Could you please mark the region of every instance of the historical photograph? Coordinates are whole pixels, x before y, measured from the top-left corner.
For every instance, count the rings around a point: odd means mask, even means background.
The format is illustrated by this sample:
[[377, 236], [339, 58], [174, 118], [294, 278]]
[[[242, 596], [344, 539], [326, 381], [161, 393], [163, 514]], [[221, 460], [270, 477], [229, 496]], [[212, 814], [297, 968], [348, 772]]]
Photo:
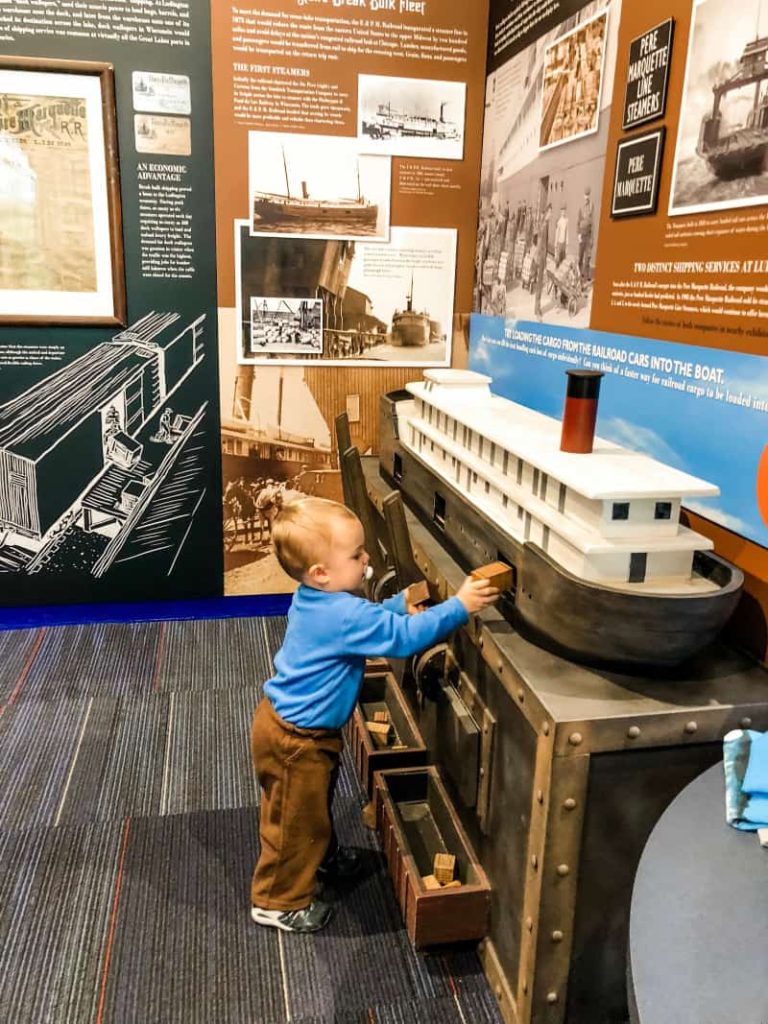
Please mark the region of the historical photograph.
[[670, 216], [768, 203], [768, 172], [765, 167], [768, 147], [768, 10], [762, 11], [762, 0], [745, 0], [739, 7], [739, 17], [734, 17], [734, 4], [729, 0], [698, 0], [693, 11], [669, 206]]
[[249, 344], [241, 351], [239, 362], [257, 362], [262, 358], [277, 354], [289, 354], [301, 356], [322, 353], [322, 303], [320, 299], [302, 299], [255, 297], [250, 298], [251, 310], [251, 324]]
[[251, 214], [251, 233], [259, 235], [280, 235], [319, 239], [346, 238], [386, 241], [389, 236], [391, 178], [391, 160], [389, 156], [361, 154], [356, 138], [249, 132], [249, 190]]
[[570, 141], [596, 131], [598, 124], [605, 52], [607, 9], [556, 40], [545, 50], [543, 64], [543, 83], [539, 140], [539, 147], [543, 149]]
[[125, 322], [125, 305], [118, 170], [107, 155], [116, 153], [112, 72], [107, 65], [88, 64], [82, 74], [64, 65], [42, 60], [2, 58], [0, 62], [0, 321], [16, 323], [63, 323], [73, 319], [109, 324]]
[[[320, 407], [306, 379], [312, 364], [291, 367], [279, 362], [269, 366], [240, 361], [234, 346], [220, 343], [221, 421], [223, 502], [224, 588], [226, 596], [292, 591], [297, 584], [280, 569], [271, 546], [272, 521], [285, 502], [304, 494], [343, 501], [338, 461], [330, 435], [339, 402], [337, 388], [345, 371], [325, 375], [327, 399]], [[235, 326], [233, 309], [220, 311], [219, 339], [231, 336]], [[345, 389], [355, 393], [357, 386], [349, 381]], [[246, 224], [242, 228], [245, 238], [249, 238]]]
[[[597, 0], [579, 11], [579, 25], [565, 33], [563, 24], [553, 29], [509, 60], [488, 78], [473, 308], [485, 314], [589, 327], [599, 219], [619, 23], [616, 0], [608, 4]], [[568, 146], [539, 147], [545, 62], [561, 39], [579, 39], [579, 28], [603, 24], [600, 105], [597, 130], [569, 140]]]
[[390, 155], [461, 160], [463, 156], [466, 91], [466, 83], [369, 75], [360, 75], [358, 81], [358, 138], [361, 152], [385, 153]]
[[170, 155], [187, 156], [191, 155], [191, 119], [183, 117], [171, 117], [159, 115], [136, 114], [134, 120], [136, 150], [140, 153], [153, 153], [161, 155]]
[[133, 106], [135, 111], [182, 115], [189, 115], [191, 111], [191, 97], [190, 80], [188, 76], [155, 72], [134, 71], [132, 76], [133, 98]]
[[239, 283], [237, 298], [237, 352], [251, 351], [254, 322], [252, 317], [253, 299], [263, 303], [265, 296], [298, 305], [297, 300], [318, 300], [322, 308], [322, 350], [296, 348], [292, 351], [252, 351], [250, 362], [274, 361], [300, 363], [311, 360], [340, 365], [449, 365], [455, 279], [457, 235], [455, 229], [392, 228], [390, 242], [385, 245], [346, 240], [339, 241], [251, 236], [246, 221], [235, 222], [236, 276]]

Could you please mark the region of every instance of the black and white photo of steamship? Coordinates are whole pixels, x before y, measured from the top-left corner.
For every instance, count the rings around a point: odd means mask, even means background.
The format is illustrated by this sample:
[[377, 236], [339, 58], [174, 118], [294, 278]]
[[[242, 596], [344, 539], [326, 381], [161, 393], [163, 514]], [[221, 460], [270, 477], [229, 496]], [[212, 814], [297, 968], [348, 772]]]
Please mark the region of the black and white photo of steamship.
[[391, 161], [387, 156], [362, 155], [355, 139], [329, 136], [302, 136], [264, 132], [250, 132], [249, 137], [249, 189], [251, 209], [250, 234], [264, 236], [276, 235], [320, 239], [361, 239], [375, 241], [388, 241], [391, 180]]
[[456, 82], [369, 75], [360, 75], [358, 86], [358, 139], [361, 152], [384, 153], [392, 155], [459, 160], [463, 158], [466, 86], [463, 82]]

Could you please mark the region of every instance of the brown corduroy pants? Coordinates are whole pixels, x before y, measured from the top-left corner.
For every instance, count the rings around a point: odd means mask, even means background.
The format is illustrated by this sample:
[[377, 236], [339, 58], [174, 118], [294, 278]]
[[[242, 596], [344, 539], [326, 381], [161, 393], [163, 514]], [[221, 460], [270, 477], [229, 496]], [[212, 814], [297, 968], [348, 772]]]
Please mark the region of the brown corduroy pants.
[[280, 718], [267, 698], [263, 698], [255, 710], [251, 732], [251, 750], [261, 789], [260, 822], [260, 855], [252, 878], [251, 897], [253, 905], [272, 910], [297, 910], [308, 906], [314, 898], [317, 868], [332, 856], [336, 849], [331, 810], [343, 741], [339, 730], [297, 728]]

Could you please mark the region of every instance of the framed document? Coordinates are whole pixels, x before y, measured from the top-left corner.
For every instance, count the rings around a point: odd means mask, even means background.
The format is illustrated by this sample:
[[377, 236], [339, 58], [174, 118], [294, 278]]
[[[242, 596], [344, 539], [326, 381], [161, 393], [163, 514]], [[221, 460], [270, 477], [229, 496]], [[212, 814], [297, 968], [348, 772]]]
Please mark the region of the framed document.
[[0, 324], [89, 324], [126, 324], [126, 302], [113, 70], [107, 63], [4, 57], [0, 59]]

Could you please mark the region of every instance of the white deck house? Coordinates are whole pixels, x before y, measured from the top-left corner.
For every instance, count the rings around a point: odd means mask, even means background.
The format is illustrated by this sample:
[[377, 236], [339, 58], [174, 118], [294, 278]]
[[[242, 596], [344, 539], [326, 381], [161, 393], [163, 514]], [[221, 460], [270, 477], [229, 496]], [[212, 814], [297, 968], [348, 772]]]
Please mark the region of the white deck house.
[[398, 407], [401, 443], [516, 540], [534, 542], [573, 576], [625, 589], [662, 593], [687, 593], [717, 588], [714, 584], [691, 572], [694, 552], [713, 548], [711, 540], [679, 524], [681, 498], [719, 495], [717, 486], [597, 437], [591, 454], [571, 454], [560, 451], [561, 422], [490, 393], [491, 378], [469, 371], [425, 370], [425, 381], [406, 385], [414, 400]]

